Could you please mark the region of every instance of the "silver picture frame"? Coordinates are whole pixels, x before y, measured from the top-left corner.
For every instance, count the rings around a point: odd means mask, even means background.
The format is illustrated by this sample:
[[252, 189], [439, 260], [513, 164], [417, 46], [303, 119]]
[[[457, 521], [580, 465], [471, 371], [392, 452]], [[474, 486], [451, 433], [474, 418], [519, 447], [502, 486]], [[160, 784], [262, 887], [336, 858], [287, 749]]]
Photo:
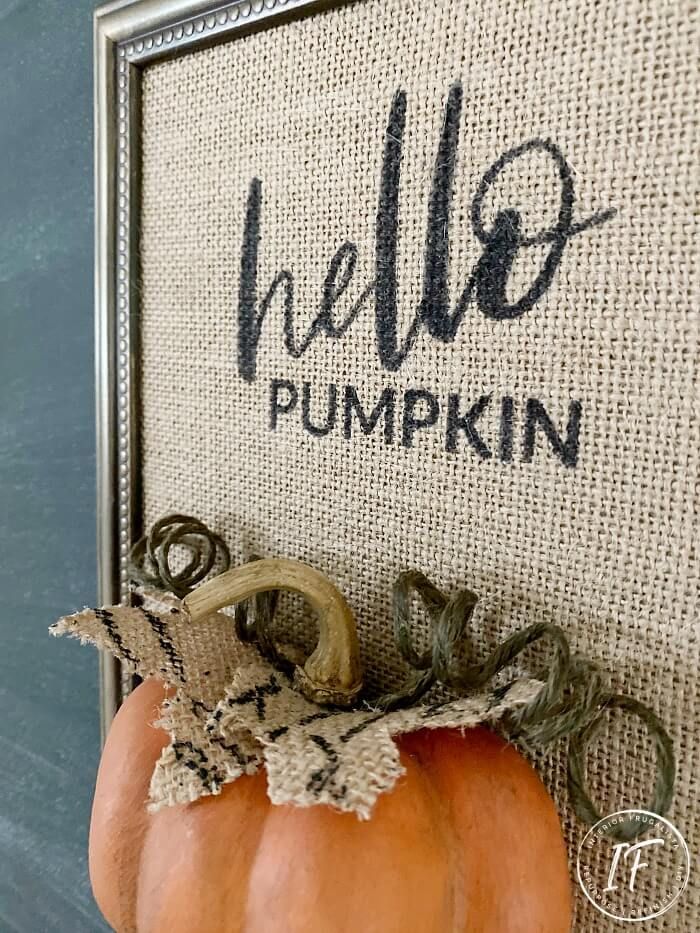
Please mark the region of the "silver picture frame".
[[[101, 605], [118, 603], [128, 598], [128, 556], [132, 544], [140, 534], [139, 370], [139, 256], [138, 225], [140, 181], [140, 86], [144, 68], [155, 62], [187, 53], [341, 5], [342, 0], [239, 0], [227, 3], [198, 0], [115, 0], [96, 9], [94, 20], [95, 230], [95, 311], [98, 597]], [[103, 652], [100, 658], [100, 719], [103, 739], [118, 708], [132, 683], [115, 659]]]

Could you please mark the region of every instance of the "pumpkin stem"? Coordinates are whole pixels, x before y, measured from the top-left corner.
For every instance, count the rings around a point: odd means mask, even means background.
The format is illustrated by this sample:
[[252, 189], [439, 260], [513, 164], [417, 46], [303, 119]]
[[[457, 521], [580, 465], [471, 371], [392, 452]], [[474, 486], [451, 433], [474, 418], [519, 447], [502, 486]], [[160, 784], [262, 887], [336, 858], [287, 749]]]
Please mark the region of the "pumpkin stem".
[[320, 572], [301, 562], [288, 559], [261, 559], [224, 572], [196, 589], [184, 599], [183, 603], [191, 618], [195, 622], [216, 611], [247, 599], [259, 593], [274, 590], [285, 590], [299, 593], [305, 597], [317, 614], [319, 627], [318, 644], [303, 666], [295, 669], [295, 681], [302, 694], [315, 702], [328, 705], [350, 705], [362, 686], [358, 639], [353, 613], [340, 591]]

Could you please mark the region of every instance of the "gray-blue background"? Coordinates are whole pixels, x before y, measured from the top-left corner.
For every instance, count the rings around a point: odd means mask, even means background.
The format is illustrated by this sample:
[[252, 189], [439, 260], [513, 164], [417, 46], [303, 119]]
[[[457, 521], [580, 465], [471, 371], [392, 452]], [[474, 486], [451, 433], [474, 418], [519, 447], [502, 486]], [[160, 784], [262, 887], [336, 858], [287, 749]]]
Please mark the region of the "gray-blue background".
[[95, 594], [95, 506], [94, 481], [92, 167], [92, 0], [0, 0], [0, 441], [0, 931], [80, 933], [107, 930], [92, 901], [87, 874], [86, 851], [90, 801], [98, 757], [97, 669], [95, 653], [77, 643], [51, 639], [46, 628], [58, 614], [93, 601]]

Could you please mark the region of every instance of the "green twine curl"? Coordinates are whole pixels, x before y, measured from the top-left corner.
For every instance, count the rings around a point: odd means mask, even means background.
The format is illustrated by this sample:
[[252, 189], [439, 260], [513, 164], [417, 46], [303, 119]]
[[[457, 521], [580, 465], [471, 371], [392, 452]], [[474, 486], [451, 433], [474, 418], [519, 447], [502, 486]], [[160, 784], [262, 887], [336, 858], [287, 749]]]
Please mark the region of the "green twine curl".
[[[171, 514], [156, 521], [148, 534], [139, 539], [131, 549], [128, 569], [131, 577], [140, 583], [161, 588], [183, 598], [214, 569], [218, 559], [221, 573], [230, 568], [230, 552], [223, 538], [210, 530], [202, 521], [187, 515]], [[176, 546], [185, 548], [189, 553], [189, 559], [184, 567], [175, 573], [170, 563], [171, 551]]]

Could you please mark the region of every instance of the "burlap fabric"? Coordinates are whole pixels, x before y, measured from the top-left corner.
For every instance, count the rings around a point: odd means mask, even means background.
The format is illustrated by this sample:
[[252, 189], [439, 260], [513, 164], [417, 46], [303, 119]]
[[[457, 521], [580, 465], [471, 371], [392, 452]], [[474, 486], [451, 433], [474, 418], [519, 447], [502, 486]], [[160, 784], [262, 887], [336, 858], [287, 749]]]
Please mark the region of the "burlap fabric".
[[368, 707], [350, 711], [325, 708], [307, 700], [293, 688], [290, 679], [262, 658], [256, 649], [237, 640], [231, 617], [217, 612], [194, 624], [185, 605], [169, 594], [139, 589], [132, 598], [133, 606], [92, 608], [61, 618], [51, 628], [52, 635], [70, 635], [115, 655], [128, 670], [144, 678], [156, 676], [171, 687], [174, 694], [165, 701], [157, 724], [169, 733], [170, 741], [156, 764], [150, 784], [148, 808], [154, 812], [165, 806], [194, 802], [201, 797], [220, 793], [224, 786], [265, 766], [269, 797], [274, 803], [301, 806], [324, 804], [367, 820], [379, 795], [390, 790], [405, 772], [393, 737], [425, 728], [469, 728], [482, 723], [498, 724], [504, 714], [532, 701], [544, 685], [535, 679], [521, 679], [464, 697], [426, 703], [388, 714]]
[[[697, 394], [698, 266], [692, 255], [697, 184], [697, 8], [684, 0], [569, 2], [368, 0], [147, 68], [143, 82], [142, 361], [144, 528], [172, 508], [197, 515], [225, 535], [239, 560], [254, 553], [301, 558], [325, 571], [342, 588], [358, 616], [365, 660], [377, 686], [390, 686], [403, 674], [388, 625], [390, 585], [400, 570], [418, 566], [447, 591], [467, 585], [488, 600], [478, 622], [477, 647], [528, 621], [556, 621], [567, 630], [577, 650], [602, 662], [620, 688], [652, 705], [670, 725], [679, 758], [679, 787], [671, 815], [694, 852], [699, 844], [698, 793], [697, 484], [700, 449]], [[592, 786], [602, 812], [645, 805], [649, 795], [650, 751], [641, 734], [615, 720], [598, 743]], [[684, 932], [700, 925], [700, 893], [692, 884], [675, 909], [644, 928]], [[539, 763], [565, 814], [573, 858], [584, 831], [566, 815], [563, 762], [556, 754]], [[581, 898], [575, 928], [582, 933], [615, 928]], [[272, 282], [276, 291], [258, 328]]]

